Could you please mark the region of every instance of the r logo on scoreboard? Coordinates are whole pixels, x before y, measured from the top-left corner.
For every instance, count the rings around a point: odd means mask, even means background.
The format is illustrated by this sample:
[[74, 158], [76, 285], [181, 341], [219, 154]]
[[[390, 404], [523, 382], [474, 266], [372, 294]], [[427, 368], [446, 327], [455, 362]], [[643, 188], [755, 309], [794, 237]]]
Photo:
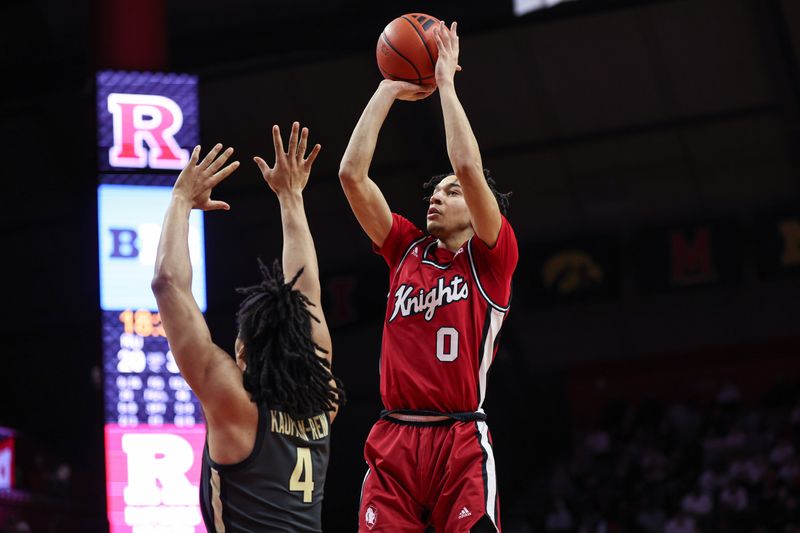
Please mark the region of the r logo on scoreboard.
[[127, 168], [182, 169], [189, 160], [189, 151], [181, 147], [174, 137], [183, 125], [183, 114], [179, 105], [173, 100], [164, 96], [138, 94], [110, 93], [107, 98], [107, 108], [113, 117], [113, 144], [109, 149], [109, 162], [111, 166]]

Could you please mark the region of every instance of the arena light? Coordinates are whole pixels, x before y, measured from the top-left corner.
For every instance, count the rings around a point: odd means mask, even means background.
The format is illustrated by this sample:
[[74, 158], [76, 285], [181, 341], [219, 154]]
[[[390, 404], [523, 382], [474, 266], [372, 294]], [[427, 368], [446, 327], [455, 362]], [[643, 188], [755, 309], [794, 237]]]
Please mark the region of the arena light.
[[550, 8], [556, 5], [570, 0], [514, 0], [513, 4], [514, 14], [518, 16], [521, 16], [534, 11]]

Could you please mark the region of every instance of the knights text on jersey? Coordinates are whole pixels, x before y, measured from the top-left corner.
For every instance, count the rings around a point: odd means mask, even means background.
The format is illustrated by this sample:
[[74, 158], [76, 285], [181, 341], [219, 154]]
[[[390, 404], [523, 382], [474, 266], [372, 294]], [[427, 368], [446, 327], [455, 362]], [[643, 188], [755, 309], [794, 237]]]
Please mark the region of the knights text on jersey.
[[509, 222], [503, 217], [497, 243], [490, 249], [476, 235], [455, 252], [437, 246], [437, 239], [425, 234], [400, 215], [394, 214], [392, 229], [377, 253], [383, 256], [390, 268], [390, 282], [382, 342], [380, 387], [384, 407], [388, 409], [422, 409], [450, 412], [474, 411], [481, 408], [485, 396], [488, 371], [496, 352], [499, 333], [509, 309], [511, 294], [511, 278], [518, 260], [517, 240]]

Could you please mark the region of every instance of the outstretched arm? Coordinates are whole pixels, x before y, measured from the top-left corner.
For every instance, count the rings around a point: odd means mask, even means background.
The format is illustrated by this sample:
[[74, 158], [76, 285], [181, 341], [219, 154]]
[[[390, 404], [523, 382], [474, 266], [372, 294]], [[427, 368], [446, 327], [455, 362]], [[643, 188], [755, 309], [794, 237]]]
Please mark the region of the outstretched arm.
[[[294, 287], [305, 295], [314, 307], [310, 312], [318, 320], [311, 320], [312, 340], [325, 352], [319, 354], [332, 363], [332, 342], [321, 304], [321, 293], [318, 264], [313, 240], [305, 213], [302, 192], [308, 181], [312, 165], [321, 149], [320, 145], [316, 144], [306, 159], [308, 128], [300, 128], [299, 122], [293, 122], [286, 153], [284, 149], [279, 127], [274, 124], [272, 131], [275, 154], [275, 164], [271, 169], [261, 156], [254, 158], [266, 182], [276, 195], [280, 205], [283, 234], [282, 268], [287, 282], [303, 269], [302, 273], [296, 282]], [[337, 415], [335, 410], [331, 416], [331, 421]], [[338, 404], [333, 405], [338, 411]]]
[[380, 247], [391, 230], [392, 218], [390, 209], [378, 186], [369, 178], [368, 173], [380, 130], [391, 107], [396, 99], [409, 100], [423, 99], [433, 93], [435, 87], [424, 87], [405, 82], [383, 80], [364, 110], [353, 132], [340, 165], [339, 178], [348, 201], [360, 225], [374, 243]]
[[227, 203], [210, 199], [211, 190], [238, 167], [238, 161], [222, 167], [233, 151], [230, 147], [220, 154], [222, 147], [218, 143], [199, 164], [200, 146], [195, 147], [190, 160], [179, 176], [173, 189], [171, 201], [166, 213], [158, 246], [152, 287], [170, 347], [181, 373], [200, 400], [206, 410], [213, 412], [215, 406], [227, 403], [233, 395], [246, 395], [241, 383], [241, 375], [230, 356], [214, 344], [203, 316], [191, 292], [192, 271], [188, 244], [189, 216], [192, 209], [213, 210], [230, 208]]
[[299, 122], [293, 122], [288, 144], [288, 150], [284, 149], [279, 127], [274, 124], [272, 131], [275, 154], [275, 164], [271, 169], [261, 156], [254, 158], [266, 182], [277, 196], [280, 206], [283, 234], [282, 266], [286, 282], [290, 280], [303, 268], [303, 272], [295, 284], [295, 288], [304, 294], [315, 307], [312, 312], [321, 322], [312, 321], [312, 333], [314, 342], [328, 352], [327, 357], [330, 358], [331, 344], [330, 338], [321, 307], [321, 294], [318, 264], [313, 240], [304, 209], [303, 190], [307, 183], [313, 163], [321, 149], [319, 144], [315, 145], [308, 157], [304, 157], [307, 148], [308, 128], [303, 128], [301, 133]]
[[457, 25], [454, 21], [450, 29], [442, 22], [434, 31], [439, 54], [436, 66], [436, 80], [439, 91], [444, 119], [448, 154], [451, 164], [462, 188], [465, 200], [471, 215], [473, 227], [477, 236], [490, 247], [495, 246], [501, 228], [502, 220], [498, 204], [484, 176], [479, 147], [465, 112], [457, 96], [454, 81], [455, 73], [462, 68], [458, 65], [459, 44], [457, 32]]

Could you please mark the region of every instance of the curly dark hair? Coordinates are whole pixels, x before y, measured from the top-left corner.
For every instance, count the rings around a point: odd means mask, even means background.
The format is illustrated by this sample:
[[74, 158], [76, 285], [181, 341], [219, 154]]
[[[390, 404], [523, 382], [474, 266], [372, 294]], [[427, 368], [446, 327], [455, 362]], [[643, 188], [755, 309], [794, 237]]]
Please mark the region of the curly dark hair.
[[312, 340], [311, 319], [319, 321], [310, 311], [309, 306], [314, 306], [303, 293], [293, 288], [303, 268], [286, 284], [280, 263], [276, 260], [270, 270], [259, 258], [258, 263], [263, 280], [256, 285], [237, 289], [244, 297], [237, 313], [239, 336], [244, 345], [247, 365], [243, 375], [243, 384], [256, 404], [278, 405], [295, 419], [302, 419], [335, 409], [334, 405], [344, 405], [345, 395], [341, 381], [332, 374], [330, 362], [317, 354], [317, 350], [328, 353]]
[[[489, 170], [484, 167], [483, 173], [489, 187], [496, 199], [500, 210], [503, 215], [507, 215], [509, 208], [509, 197], [513, 194], [511, 191], [504, 193], [498, 191], [496, 183]], [[422, 199], [424, 202], [429, 203], [432, 194], [438, 184], [445, 178], [456, 174], [452, 171], [447, 173], [436, 175], [423, 184], [423, 188], [430, 194]]]

